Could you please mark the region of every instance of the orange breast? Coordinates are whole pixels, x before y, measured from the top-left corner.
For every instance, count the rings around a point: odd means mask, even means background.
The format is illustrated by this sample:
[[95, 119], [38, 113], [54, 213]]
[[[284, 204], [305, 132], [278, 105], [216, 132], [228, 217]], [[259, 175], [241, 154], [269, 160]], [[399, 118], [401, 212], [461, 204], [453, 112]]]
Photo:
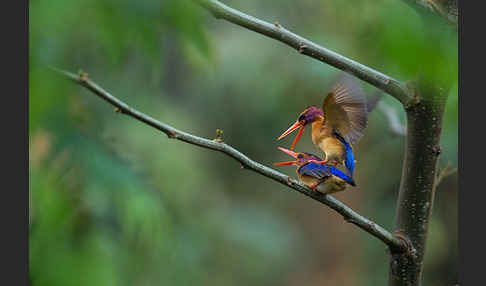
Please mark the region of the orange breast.
[[331, 132], [330, 132], [329, 128], [326, 127], [322, 125], [323, 121], [323, 119], [318, 119], [312, 123], [312, 140], [314, 144], [318, 146], [322, 140], [326, 138], [331, 136]]
[[297, 173], [299, 177], [299, 180], [304, 184], [310, 187], [312, 187], [317, 184], [320, 183], [317, 187], [316, 190], [324, 194], [331, 194], [333, 193], [342, 191], [346, 189], [346, 182], [340, 178], [336, 177], [337, 176], [332, 176], [326, 179], [322, 180], [317, 179], [317, 178], [305, 175], [301, 175]]
[[317, 190], [325, 194], [330, 194], [338, 192], [343, 191], [346, 189], [346, 182], [343, 180], [334, 176], [331, 177], [317, 187]]
[[318, 146], [326, 155], [326, 159], [340, 162], [344, 160], [343, 159], [345, 151], [345, 146], [338, 140], [333, 137], [329, 137], [322, 139]]
[[336, 161], [340, 163], [344, 160], [345, 146], [337, 139], [332, 136], [332, 129], [328, 126], [323, 124], [323, 118], [312, 123], [312, 140], [314, 144], [326, 154], [326, 160]]

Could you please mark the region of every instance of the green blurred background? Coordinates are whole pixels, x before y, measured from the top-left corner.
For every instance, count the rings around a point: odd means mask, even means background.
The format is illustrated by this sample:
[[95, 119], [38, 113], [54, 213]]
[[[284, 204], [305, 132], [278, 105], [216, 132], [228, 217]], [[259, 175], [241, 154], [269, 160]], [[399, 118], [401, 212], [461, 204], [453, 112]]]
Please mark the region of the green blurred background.
[[[225, 155], [172, 140], [163, 134], [126, 116], [114, 112], [113, 107], [83, 88], [65, 80], [45, 68], [49, 65], [75, 72], [82, 68], [97, 83], [132, 106], [178, 129], [208, 138], [214, 138], [216, 128], [223, 129], [223, 141], [265, 165], [288, 159], [276, 146], [290, 146], [291, 138], [279, 142], [275, 140], [308, 105], [321, 103], [330, 82], [339, 70], [307, 57], [276, 41], [213, 17], [191, 1], [132, 0], [32, 1], [30, 5], [29, 137], [30, 213], [30, 281], [34, 285], [386, 285], [389, 257], [381, 242], [348, 223], [332, 210], [267, 178], [241, 168], [238, 163]], [[277, 1], [237, 0], [223, 3], [270, 22], [277, 21], [285, 27], [324, 46], [403, 81], [426, 75], [450, 86], [443, 130], [440, 166], [458, 166], [457, 31], [435, 19], [424, 20], [412, 9], [399, 0], [353, 1], [327, 0]], [[391, 230], [394, 225], [396, 199], [399, 188], [405, 137], [394, 135], [382, 110], [377, 108], [370, 116], [366, 134], [355, 148], [357, 160], [356, 179], [358, 186], [335, 196], [363, 215]], [[431, 221], [424, 268], [424, 285], [451, 285], [457, 282], [457, 176], [457, 172], [442, 181], [438, 188]], [[296, 149], [319, 154], [306, 131]], [[386, 94], [381, 101], [395, 110], [403, 123], [404, 114], [396, 100]], [[295, 167], [279, 167], [280, 171], [295, 176]], [[361, 81], [368, 95], [377, 91], [371, 86]]]

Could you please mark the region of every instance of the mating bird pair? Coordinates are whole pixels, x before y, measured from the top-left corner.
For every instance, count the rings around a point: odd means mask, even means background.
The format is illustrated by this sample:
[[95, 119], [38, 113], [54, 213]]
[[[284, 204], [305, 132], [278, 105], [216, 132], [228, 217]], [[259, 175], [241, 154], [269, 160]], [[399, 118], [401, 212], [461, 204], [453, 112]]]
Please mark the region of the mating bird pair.
[[[299, 130], [290, 150], [279, 147], [280, 150], [294, 157], [295, 161], [275, 163], [273, 165], [297, 165], [297, 174], [301, 182], [317, 191], [327, 194], [344, 190], [347, 184], [355, 186], [353, 177], [355, 165], [355, 160], [352, 147], [362, 136], [367, 124], [368, 113], [373, 109], [380, 98], [376, 97], [368, 103], [360, 85], [349, 76], [343, 75], [336, 80], [324, 100], [322, 107], [316, 106], [310, 106], [301, 113], [295, 123], [278, 138], [278, 141], [297, 129]], [[308, 153], [296, 153], [292, 151], [300, 138], [305, 127], [310, 124], [312, 128], [312, 141], [326, 155], [324, 160], [315, 155]], [[342, 165], [346, 168], [346, 173], [336, 167]]]

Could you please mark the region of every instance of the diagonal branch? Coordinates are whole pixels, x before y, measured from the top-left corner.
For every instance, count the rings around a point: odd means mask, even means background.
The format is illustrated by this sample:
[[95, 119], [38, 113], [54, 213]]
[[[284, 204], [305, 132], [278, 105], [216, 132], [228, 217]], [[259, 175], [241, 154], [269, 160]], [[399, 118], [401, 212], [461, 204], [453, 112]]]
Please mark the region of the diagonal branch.
[[286, 44], [296, 49], [302, 54], [306, 55], [335, 67], [336, 68], [347, 72], [393, 96], [404, 105], [407, 105], [412, 98], [411, 92], [404, 83], [381, 73], [373, 69], [325, 48], [286, 29], [276, 22], [272, 24], [243, 13], [237, 10], [227, 6], [216, 0], [194, 0], [208, 10], [217, 18], [221, 18], [233, 23], [274, 39]]
[[129, 106], [106, 91], [89, 79], [85, 73], [78, 75], [65, 71], [54, 69], [65, 77], [83, 86], [91, 91], [95, 94], [116, 107], [116, 111], [129, 116], [163, 132], [171, 139], [175, 139], [201, 147], [221, 152], [231, 157], [240, 163], [244, 167], [276, 181], [286, 186], [328, 206], [343, 216], [345, 220], [355, 225], [384, 242], [395, 253], [403, 252], [408, 250], [406, 242], [375, 223], [357, 213], [352, 209], [330, 195], [325, 195], [317, 192], [290, 177], [283, 174], [252, 160], [237, 150], [217, 139], [213, 140], [202, 138], [176, 129], [153, 118]]

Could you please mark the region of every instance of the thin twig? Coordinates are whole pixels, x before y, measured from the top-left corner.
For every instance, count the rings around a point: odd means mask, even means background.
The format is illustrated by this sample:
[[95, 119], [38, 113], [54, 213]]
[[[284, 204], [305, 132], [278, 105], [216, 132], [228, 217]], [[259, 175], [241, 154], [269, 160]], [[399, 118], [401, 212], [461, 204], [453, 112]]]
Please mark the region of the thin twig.
[[411, 92], [405, 84], [389, 76], [383, 74], [371, 68], [352, 60], [319, 45], [296, 34], [284, 28], [280, 22], [270, 23], [266, 22], [227, 6], [216, 0], [194, 0], [208, 10], [218, 19], [223, 19], [274, 39], [293, 47], [301, 53], [328, 64], [336, 68], [351, 74], [368, 83], [384, 91], [399, 100], [403, 105], [407, 105], [408, 102], [413, 99]]
[[67, 78], [85, 87], [101, 98], [113, 105], [121, 113], [134, 118], [144, 123], [165, 133], [169, 138], [178, 140], [201, 147], [221, 152], [231, 157], [239, 162], [244, 168], [252, 170], [264, 176], [274, 180], [286, 186], [328, 206], [343, 216], [345, 220], [350, 222], [384, 242], [392, 251], [399, 252], [407, 251], [407, 247], [403, 241], [382, 227], [355, 212], [355, 211], [330, 195], [325, 195], [315, 191], [290, 177], [252, 160], [237, 150], [228, 145], [217, 140], [212, 140], [199, 137], [176, 129], [153, 118], [131, 107], [122, 101], [110, 94], [88, 78], [85, 73], [78, 75], [65, 71], [53, 69]]

